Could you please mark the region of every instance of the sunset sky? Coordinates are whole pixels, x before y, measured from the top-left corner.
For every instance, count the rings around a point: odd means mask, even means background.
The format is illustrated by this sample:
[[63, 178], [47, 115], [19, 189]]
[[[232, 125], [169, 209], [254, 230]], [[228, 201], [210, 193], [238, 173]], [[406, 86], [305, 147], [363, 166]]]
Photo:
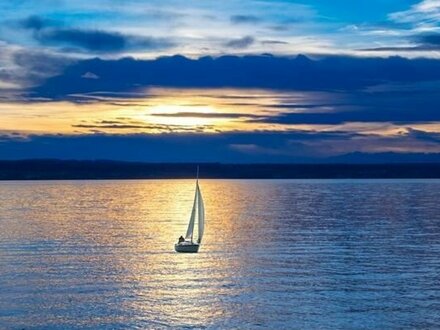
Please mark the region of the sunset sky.
[[0, 2], [0, 159], [46, 158], [157, 161], [279, 162], [372, 161], [422, 161], [440, 159], [440, 1], [381, 0], [357, 1], [342, 0], [282, 1], [236, 0], [226, 1], [117, 0], [75, 1], [48, 0], [32, 1], [21, 0]]

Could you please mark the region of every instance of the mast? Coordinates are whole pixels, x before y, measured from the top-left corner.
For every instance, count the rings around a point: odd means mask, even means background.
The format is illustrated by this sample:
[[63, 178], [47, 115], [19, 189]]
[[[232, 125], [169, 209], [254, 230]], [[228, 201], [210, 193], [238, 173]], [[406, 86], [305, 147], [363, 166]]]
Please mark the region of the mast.
[[[195, 195], [194, 206], [196, 206], [197, 204], [198, 213], [200, 213], [199, 206], [198, 207], [199, 193], [199, 187], [198, 183], [199, 173], [199, 165], [197, 165], [196, 183], [196, 190]], [[193, 242], [193, 231], [191, 234], [191, 242]], [[200, 216], [198, 220], [199, 222], [200, 220]], [[194, 211], [193, 209], [194, 213], [195, 213], [195, 208]]]

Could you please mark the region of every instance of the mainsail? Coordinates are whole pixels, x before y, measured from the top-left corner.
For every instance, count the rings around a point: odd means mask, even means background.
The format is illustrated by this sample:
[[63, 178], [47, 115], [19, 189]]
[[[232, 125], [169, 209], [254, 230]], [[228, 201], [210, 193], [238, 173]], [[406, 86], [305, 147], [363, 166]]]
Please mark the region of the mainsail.
[[197, 200], [198, 194], [198, 185], [197, 185], [194, 199], [193, 206], [191, 214], [190, 219], [185, 237], [186, 240], [191, 240], [192, 242], [194, 226], [196, 213]]
[[193, 206], [187, 230], [185, 237], [186, 240], [193, 240], [193, 234], [196, 215], [196, 210], [197, 208], [198, 222], [198, 237], [197, 242], [200, 243], [202, 239], [204, 231], [204, 220], [205, 216], [204, 211], [204, 204], [199, 185], [197, 180], [196, 184], [196, 188]]
[[197, 181], [197, 189], [198, 197], [198, 243], [201, 243], [204, 231], [204, 216], [205, 218], [204, 209], [204, 205], [203, 200], [199, 186]]

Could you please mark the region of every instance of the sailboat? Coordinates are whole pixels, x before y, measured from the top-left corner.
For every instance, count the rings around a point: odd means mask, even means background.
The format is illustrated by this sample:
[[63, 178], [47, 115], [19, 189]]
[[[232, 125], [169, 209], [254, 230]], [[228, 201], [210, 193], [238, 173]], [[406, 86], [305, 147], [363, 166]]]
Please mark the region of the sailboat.
[[[203, 200], [198, 181], [198, 175], [199, 169], [197, 166], [197, 174], [195, 195], [193, 205], [189, 222], [185, 237], [183, 239], [182, 235], [178, 243], [175, 244], [175, 248], [176, 252], [197, 253], [201, 244], [202, 239], [204, 231], [204, 222], [205, 218], [204, 205]], [[194, 228], [196, 217], [196, 213], [198, 216], [198, 235], [196, 243], [193, 240]]]

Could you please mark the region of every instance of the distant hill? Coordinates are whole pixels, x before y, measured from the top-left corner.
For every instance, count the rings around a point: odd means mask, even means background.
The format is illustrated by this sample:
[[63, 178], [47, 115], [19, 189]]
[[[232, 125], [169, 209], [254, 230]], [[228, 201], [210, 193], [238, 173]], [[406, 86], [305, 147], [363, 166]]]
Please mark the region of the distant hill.
[[[0, 161], [0, 180], [59, 180], [66, 179], [70, 180], [83, 179], [151, 179], [174, 178], [195, 178], [197, 163], [153, 163], [127, 162], [100, 160], [94, 161], [62, 160], [49, 160], [10, 160]], [[351, 164], [336, 163], [330, 164], [238, 164], [204, 163], [199, 164], [201, 178], [262, 179], [293, 178], [297, 179], [308, 178], [440, 178], [440, 162], [436, 163], [417, 163]]]
[[352, 152], [354, 153], [343, 154], [343, 155], [326, 158], [325, 161], [331, 163], [346, 163], [369, 164], [376, 163], [374, 164], [395, 163], [440, 163], [440, 153], [400, 153], [390, 152], [374, 153]]

